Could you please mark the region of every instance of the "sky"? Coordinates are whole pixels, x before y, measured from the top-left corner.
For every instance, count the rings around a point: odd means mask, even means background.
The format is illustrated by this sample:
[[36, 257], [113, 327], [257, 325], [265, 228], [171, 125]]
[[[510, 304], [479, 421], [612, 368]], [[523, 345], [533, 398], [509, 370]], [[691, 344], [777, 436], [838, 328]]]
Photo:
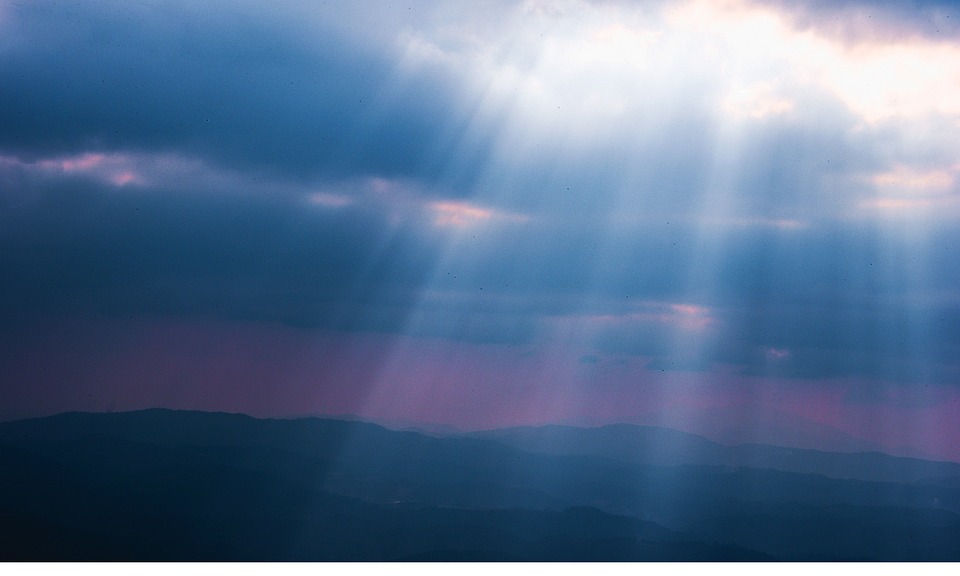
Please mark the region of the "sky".
[[77, 410], [102, 411], [162, 407], [242, 412], [258, 416], [353, 415], [378, 421], [471, 430], [514, 425], [660, 423], [728, 442], [765, 441], [816, 447], [867, 447], [960, 460], [960, 5], [938, 1], [536, 1], [168, 2], [0, 0], [0, 420]]

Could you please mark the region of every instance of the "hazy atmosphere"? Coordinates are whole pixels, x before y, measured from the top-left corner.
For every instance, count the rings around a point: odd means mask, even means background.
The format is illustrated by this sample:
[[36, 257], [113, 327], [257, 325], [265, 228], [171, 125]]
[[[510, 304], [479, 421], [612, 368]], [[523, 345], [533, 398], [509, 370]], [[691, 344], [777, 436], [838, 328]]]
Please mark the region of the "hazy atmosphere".
[[729, 444], [752, 442], [841, 450], [869, 450], [960, 461], [960, 8], [951, 2], [730, 1], [238, 2], [0, 1], [0, 421], [75, 411], [108, 412], [158, 407], [243, 413], [261, 417], [349, 415], [384, 424], [468, 431], [520, 425], [659, 424]]

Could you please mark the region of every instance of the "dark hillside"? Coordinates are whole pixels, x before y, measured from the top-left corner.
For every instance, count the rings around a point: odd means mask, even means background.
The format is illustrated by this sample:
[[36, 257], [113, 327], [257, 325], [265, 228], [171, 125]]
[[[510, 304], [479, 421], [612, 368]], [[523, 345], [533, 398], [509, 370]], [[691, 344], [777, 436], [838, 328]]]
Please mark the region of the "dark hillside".
[[[410, 432], [395, 432], [371, 424], [318, 419], [260, 420], [241, 415], [154, 410], [115, 414], [73, 414], [0, 424], [0, 529], [13, 536], [0, 543], [0, 559], [13, 560], [747, 560], [763, 559], [960, 560], [960, 487], [948, 477], [937, 483], [904, 483], [849, 480], [763, 468], [722, 465], [655, 465], [616, 457], [618, 448], [593, 439], [593, 453], [576, 444], [577, 435], [596, 432], [565, 430], [570, 454], [558, 444], [546, 454], [527, 451], [492, 438], [432, 437]], [[714, 445], [696, 439], [700, 446], [690, 458], [709, 459]], [[606, 429], [604, 442], [617, 442], [619, 435]], [[624, 445], [638, 446], [623, 428]]]

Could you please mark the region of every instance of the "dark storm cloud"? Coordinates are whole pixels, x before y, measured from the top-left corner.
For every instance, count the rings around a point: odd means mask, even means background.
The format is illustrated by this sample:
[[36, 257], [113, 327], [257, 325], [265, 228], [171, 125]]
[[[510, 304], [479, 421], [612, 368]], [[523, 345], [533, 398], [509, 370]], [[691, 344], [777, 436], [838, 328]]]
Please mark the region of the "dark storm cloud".
[[[280, 322], [297, 326], [386, 331], [478, 341], [531, 342], [565, 321], [583, 341], [607, 352], [650, 356], [655, 369], [701, 370], [722, 362], [752, 374], [950, 380], [960, 344], [958, 237], [953, 226], [933, 227], [919, 238], [849, 214], [873, 190], [863, 180], [905, 160], [938, 168], [953, 160], [948, 138], [907, 150], [898, 125], [869, 125], [817, 87], [784, 87], [795, 99], [791, 113], [737, 117], [722, 107], [727, 69], [713, 65], [709, 45], [680, 50], [686, 59], [665, 57], [655, 47], [637, 84], [619, 84], [605, 75], [574, 83], [537, 68], [544, 56], [518, 40], [517, 54], [485, 42], [499, 39], [498, 16], [510, 14], [495, 3], [476, 19], [445, 16], [443, 5], [409, 11], [397, 6], [301, 7], [241, 4], [230, 11], [190, 4], [164, 9], [137, 4], [35, 2], [5, 5], [0, 51], [0, 291], [7, 323], [55, 314], [172, 315]], [[482, 222], [437, 224], [432, 199], [466, 198]], [[565, 106], [607, 93], [628, 96], [623, 112], [611, 120], [603, 107], [567, 114]], [[118, 166], [116, 174], [63, 168], [88, 152], [107, 154]], [[518, 104], [526, 73], [545, 98]], [[505, 70], [521, 77], [501, 94], [490, 88]], [[811, 16], [842, 8], [814, 2], [794, 13]], [[410, 64], [402, 51], [419, 42], [427, 55]]]
[[916, 0], [909, 2], [894, 0], [809, 0], [795, 1], [773, 0], [754, 0], [756, 4], [774, 6], [792, 16], [796, 25], [805, 28], [813, 28], [852, 42], [867, 40], [887, 40], [919, 36], [935, 39], [957, 38], [960, 34], [960, 8], [952, 0]]
[[393, 231], [387, 237], [383, 215], [361, 208], [347, 208], [333, 212], [281, 199], [210, 196], [190, 190], [117, 194], [92, 184], [72, 180], [53, 186], [31, 188], [29, 198], [9, 200], [3, 211], [3, 293], [9, 314], [60, 311], [220, 315], [302, 323], [330, 322], [340, 306], [372, 299], [388, 304], [419, 284], [433, 257], [405, 231]]
[[34, 2], [7, 4], [0, 54], [0, 150], [26, 159], [89, 150], [172, 151], [246, 169], [259, 168], [297, 176], [364, 173], [399, 174], [422, 172], [444, 126], [456, 113], [450, 101], [451, 81], [442, 71], [419, 69], [419, 77], [396, 87], [388, 104], [380, 100], [400, 57], [394, 42], [397, 30], [380, 38], [331, 8], [317, 6], [301, 19], [296, 10], [241, 4], [224, 9], [198, 4], [170, 5]]

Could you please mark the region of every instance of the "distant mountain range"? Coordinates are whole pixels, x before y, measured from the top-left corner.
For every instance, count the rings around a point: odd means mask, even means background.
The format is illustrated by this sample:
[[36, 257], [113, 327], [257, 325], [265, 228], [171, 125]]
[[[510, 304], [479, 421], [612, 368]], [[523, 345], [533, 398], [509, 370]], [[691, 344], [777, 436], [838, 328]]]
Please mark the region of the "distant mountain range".
[[[759, 412], [747, 406], [732, 406], [697, 409], [677, 407], [639, 416], [632, 423], [640, 425], [665, 427], [705, 437], [725, 445], [760, 443], [788, 447], [840, 452], [889, 451], [876, 442], [853, 436], [834, 427], [793, 414], [776, 411]], [[926, 457], [917, 450], [901, 447], [896, 455]]]
[[831, 478], [869, 480], [889, 482], [935, 482], [960, 478], [960, 464], [891, 456], [877, 451], [856, 453], [829, 452], [820, 450], [792, 448], [762, 444], [722, 445], [696, 435], [660, 427], [620, 424], [591, 428], [553, 426], [512, 428], [473, 433], [472, 437], [490, 439], [530, 452], [546, 454], [569, 454], [599, 456], [627, 463], [667, 466], [690, 465], [726, 466], [777, 470], [807, 474], [820, 474]]
[[540, 560], [544, 561], [745, 560], [960, 560], [960, 464], [868, 453], [839, 453], [756, 444], [725, 446], [695, 435], [654, 426], [617, 425], [589, 428], [550, 426], [437, 436], [408, 431], [393, 431], [370, 423], [316, 418], [277, 420], [235, 414], [150, 410], [107, 414], [72, 413], [0, 424], [0, 529], [10, 537], [0, 540], [1, 560]]

